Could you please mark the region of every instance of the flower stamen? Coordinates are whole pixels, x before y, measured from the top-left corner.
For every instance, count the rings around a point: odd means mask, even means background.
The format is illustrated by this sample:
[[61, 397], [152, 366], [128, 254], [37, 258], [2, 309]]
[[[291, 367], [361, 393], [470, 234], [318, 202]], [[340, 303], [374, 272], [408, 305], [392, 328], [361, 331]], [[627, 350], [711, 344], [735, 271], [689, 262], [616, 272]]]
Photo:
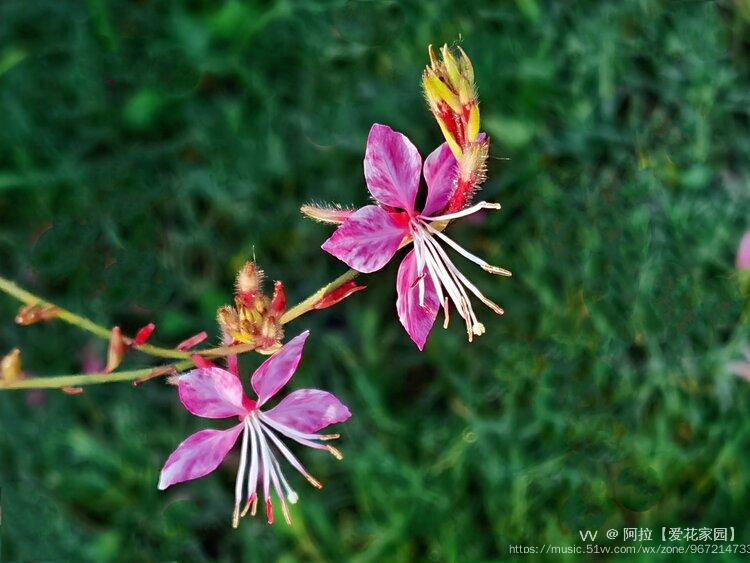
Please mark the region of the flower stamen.
[[237, 529], [240, 516], [240, 504], [242, 496], [245, 470], [247, 460], [248, 438], [248, 432], [250, 431], [246, 417], [243, 422], [244, 427], [241, 450], [240, 461], [237, 474], [235, 489], [235, 501], [232, 519], [232, 527]]
[[420, 215], [419, 219], [432, 222], [447, 221], [471, 215], [483, 209], [500, 210], [502, 206], [498, 203], [482, 201], [478, 203], [460, 211], [443, 215], [435, 216], [428, 216]]

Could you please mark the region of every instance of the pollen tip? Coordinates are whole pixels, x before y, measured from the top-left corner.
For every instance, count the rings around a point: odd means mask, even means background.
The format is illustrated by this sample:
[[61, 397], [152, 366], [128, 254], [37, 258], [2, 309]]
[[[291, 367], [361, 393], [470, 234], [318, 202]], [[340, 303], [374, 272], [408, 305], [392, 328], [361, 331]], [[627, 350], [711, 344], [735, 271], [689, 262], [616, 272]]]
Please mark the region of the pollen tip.
[[239, 508], [239, 503], [236, 503], [233, 511], [232, 520], [232, 528], [235, 528], [234, 529], [238, 528], [240, 515]]
[[484, 334], [486, 330], [485, 329], [484, 325], [481, 323], [475, 323], [472, 327], [472, 331], [474, 335], [480, 336]]
[[313, 477], [309, 474], [305, 473], [304, 476], [308, 481], [311, 485], [318, 489], [322, 489], [323, 485]]
[[282, 502], [282, 511], [285, 521], [288, 526], [291, 526], [291, 518], [287, 508], [286, 504]]
[[343, 455], [341, 454], [339, 450], [338, 450], [332, 446], [328, 445], [326, 447], [331, 454], [338, 460], [342, 460], [343, 459]]
[[513, 275], [509, 270], [499, 267], [488, 264], [483, 264], [482, 267], [484, 270], [493, 274], [505, 276], [509, 277]]
[[333, 440], [338, 439], [340, 438], [340, 434], [336, 433], [331, 433], [333, 434], [322, 435], [320, 439], [323, 440]]
[[273, 524], [274, 520], [272, 503], [270, 499], [266, 499], [266, 505], [267, 521], [269, 525]]

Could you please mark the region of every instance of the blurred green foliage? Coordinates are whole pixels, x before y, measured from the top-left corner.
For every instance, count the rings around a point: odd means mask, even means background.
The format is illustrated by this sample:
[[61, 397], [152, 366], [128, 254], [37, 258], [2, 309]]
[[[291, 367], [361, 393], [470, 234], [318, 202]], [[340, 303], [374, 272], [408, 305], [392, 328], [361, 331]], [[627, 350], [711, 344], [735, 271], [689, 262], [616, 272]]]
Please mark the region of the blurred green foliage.
[[[245, 520], [236, 532], [229, 527], [234, 460], [208, 478], [159, 493], [155, 488], [162, 461], [182, 438], [207, 424], [185, 413], [171, 387], [154, 382], [134, 390], [126, 384], [87, 388], [83, 395], [13, 392], [0, 395], [0, 482], [3, 506], [2, 544], [4, 560], [139, 561], [470, 561], [508, 558], [508, 544], [575, 544], [579, 528], [735, 526], [737, 541], [750, 544], [750, 387], [724, 369], [748, 342], [748, 300], [733, 269], [735, 245], [750, 222], [750, 6], [745, 0], [568, 2], [329, 1], [221, 2], [4, 0], [0, 8], [0, 272], [67, 307], [131, 331], [150, 320], [157, 322], [156, 342], [170, 344], [201, 329], [213, 332], [215, 307], [229, 300], [233, 273], [242, 261], [254, 254], [272, 279], [283, 279], [294, 302], [346, 269], [318, 248], [331, 229], [299, 218], [297, 206], [310, 200], [362, 204], [367, 198], [362, 176], [363, 141], [372, 122], [384, 122], [407, 134], [426, 155], [441, 139], [418, 90], [427, 45], [461, 40], [475, 64], [485, 127], [493, 139], [493, 158], [482, 198], [503, 202], [503, 212], [453, 226], [455, 239], [517, 274], [500, 281], [469, 265], [462, 266], [507, 312], [502, 319], [483, 312], [487, 334], [468, 346], [459, 326], [435, 331], [423, 355], [415, 351], [395, 317], [394, 265], [366, 278], [368, 289], [331, 310], [304, 317], [289, 328], [290, 335], [312, 328], [305, 358], [292, 385], [328, 388], [349, 404], [355, 416], [342, 429], [343, 463], [311, 450], [300, 455], [327, 487], [319, 493], [295, 477], [301, 496], [292, 527]], [[0, 351], [21, 346], [27, 371], [40, 375], [77, 372], [88, 337], [58, 323], [24, 328], [12, 324], [16, 303], [0, 296]], [[132, 355], [129, 366], [149, 361]], [[250, 356], [247, 371], [261, 360]]]

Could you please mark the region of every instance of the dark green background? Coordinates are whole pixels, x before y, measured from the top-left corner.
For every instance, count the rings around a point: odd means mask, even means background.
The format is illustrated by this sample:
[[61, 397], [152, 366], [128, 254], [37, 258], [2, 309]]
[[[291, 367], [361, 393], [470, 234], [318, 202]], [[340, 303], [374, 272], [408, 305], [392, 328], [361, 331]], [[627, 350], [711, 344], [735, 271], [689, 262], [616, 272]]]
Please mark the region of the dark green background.
[[[373, 121], [404, 131], [425, 154], [442, 141], [418, 86], [428, 43], [461, 42], [474, 61], [485, 127], [493, 140], [489, 177], [481, 196], [505, 206], [480, 224], [464, 221], [451, 228], [455, 240], [516, 274], [512, 279], [497, 279], [458, 258], [461, 268], [508, 311], [503, 318], [481, 310], [488, 333], [469, 346], [458, 324], [446, 331], [436, 328], [423, 355], [411, 344], [395, 318], [395, 263], [365, 280], [369, 287], [334, 309], [310, 315], [289, 326], [288, 335], [312, 329], [304, 360], [290, 387], [317, 386], [336, 392], [355, 414], [342, 430], [343, 463], [316, 451], [295, 450], [327, 487], [319, 493], [288, 472], [300, 494], [292, 528], [245, 519], [237, 532], [229, 527], [235, 457], [210, 477], [162, 492], [156, 490], [158, 472], [166, 456], [185, 435], [211, 424], [187, 414], [166, 384], [93, 386], [82, 395], [6, 393], [0, 394], [0, 482], [3, 502], [2, 543], [4, 560], [357, 561], [472, 561], [508, 558], [508, 544], [576, 544], [580, 528], [735, 526], [737, 541], [750, 543], [750, 385], [727, 374], [725, 366], [748, 341], [748, 294], [733, 267], [737, 242], [750, 223], [750, 5], [745, 0], [574, 2], [337, 1], [212, 2], [5, 0], [0, 4], [0, 273], [106, 325], [118, 323], [131, 332], [152, 319], [158, 326], [154, 341], [170, 345], [201, 329], [215, 336], [214, 309], [229, 300], [234, 270], [253, 253], [272, 279], [283, 279], [294, 302], [346, 269], [318, 248], [331, 229], [300, 218], [297, 207], [307, 201], [366, 203], [362, 166], [365, 136]], [[91, 339], [60, 322], [26, 328], [13, 325], [16, 302], [0, 295], [0, 353], [20, 345], [28, 372], [45, 375], [80, 371], [80, 351]], [[127, 366], [145, 365], [149, 358], [132, 354]], [[250, 356], [243, 369], [253, 369], [261, 358]]]

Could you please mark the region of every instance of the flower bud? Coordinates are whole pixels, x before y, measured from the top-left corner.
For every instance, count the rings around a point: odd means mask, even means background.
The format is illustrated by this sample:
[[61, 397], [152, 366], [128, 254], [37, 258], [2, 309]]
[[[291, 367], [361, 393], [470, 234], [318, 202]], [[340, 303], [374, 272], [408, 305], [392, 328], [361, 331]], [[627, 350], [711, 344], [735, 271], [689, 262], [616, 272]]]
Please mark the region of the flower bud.
[[366, 286], [359, 285], [353, 280], [345, 283], [323, 296], [313, 307], [314, 309], [318, 310], [330, 307], [336, 304], [354, 293], [365, 289]]
[[353, 210], [341, 208], [340, 206], [335, 205], [323, 206], [319, 206], [311, 203], [306, 205], [301, 206], [300, 210], [303, 215], [323, 223], [336, 224], [341, 224], [353, 214]]
[[21, 354], [19, 348], [14, 348], [0, 360], [0, 385], [4, 383], [7, 384], [20, 380], [25, 378], [21, 368]]
[[261, 288], [263, 279], [263, 274], [262, 270], [258, 269], [254, 262], [247, 261], [238, 273], [236, 280], [236, 289], [237, 297], [242, 300], [245, 305], [249, 305]]
[[458, 176], [455, 189], [444, 212], [449, 213], [455, 212], [465, 207], [469, 202], [477, 186], [485, 180], [486, 164], [489, 151], [489, 141], [485, 135], [480, 133], [480, 115], [474, 80], [474, 73], [472, 64], [465, 52], [458, 46], [458, 56], [454, 55], [445, 44], [440, 50], [440, 59], [429, 46], [430, 65], [423, 72], [423, 88], [431, 111], [435, 117], [446, 140], [458, 163]]
[[123, 338], [120, 328], [116, 326], [112, 328], [109, 344], [107, 362], [105, 370], [105, 373], [110, 373], [116, 369], [121, 363], [127, 349], [127, 346]]
[[57, 317], [59, 312], [58, 308], [53, 305], [47, 304], [34, 304], [32, 305], [25, 305], [20, 308], [15, 318], [15, 323], [22, 325], [28, 325], [53, 319]]
[[476, 141], [479, 130], [479, 108], [475, 89], [473, 67], [468, 57], [460, 47], [458, 59], [453, 55], [446, 44], [440, 50], [441, 58], [436, 57], [431, 45], [429, 48], [430, 64], [423, 73], [423, 89], [429, 105], [450, 147], [457, 159], [470, 144]]
[[217, 312], [217, 320], [225, 340], [234, 340], [234, 334], [238, 333], [240, 329], [238, 315], [234, 308], [227, 305], [226, 306], [220, 307]]
[[276, 281], [274, 284], [274, 292], [269, 305], [269, 314], [275, 318], [279, 318], [286, 309], [286, 295], [281, 281]]
[[138, 330], [133, 340], [133, 344], [136, 346], [139, 346], [147, 342], [150, 337], [155, 329], [155, 323], [149, 323]]
[[208, 334], [204, 331], [199, 332], [191, 337], [184, 340], [177, 345], [176, 349], [180, 351], [185, 351], [190, 349], [199, 344], [208, 338]]

